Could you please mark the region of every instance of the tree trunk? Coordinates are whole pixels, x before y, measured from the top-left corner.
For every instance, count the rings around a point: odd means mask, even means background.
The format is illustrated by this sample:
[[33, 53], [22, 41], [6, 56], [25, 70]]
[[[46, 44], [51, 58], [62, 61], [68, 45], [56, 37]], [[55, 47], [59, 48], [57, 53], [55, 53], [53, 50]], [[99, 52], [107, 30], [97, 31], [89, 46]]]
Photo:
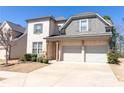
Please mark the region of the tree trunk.
[[6, 58], [5, 61], [7, 65], [8, 63], [8, 49], [6, 49]]
[[10, 60], [11, 52], [11, 46], [9, 46], [8, 54], [9, 52], [8, 56], [8, 60]]

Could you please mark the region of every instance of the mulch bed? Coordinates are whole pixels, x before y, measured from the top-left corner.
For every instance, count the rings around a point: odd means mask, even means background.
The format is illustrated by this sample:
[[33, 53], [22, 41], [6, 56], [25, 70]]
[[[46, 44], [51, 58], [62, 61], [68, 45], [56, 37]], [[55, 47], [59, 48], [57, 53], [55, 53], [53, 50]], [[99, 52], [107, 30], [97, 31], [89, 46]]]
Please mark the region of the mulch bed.
[[20, 63], [16, 62], [18, 63], [11, 63], [6, 65], [4, 64], [0, 64], [0, 71], [10, 71], [17, 72], [28, 73], [40, 68], [42, 68], [48, 65], [48, 64], [41, 63], [35, 62], [30, 62]]

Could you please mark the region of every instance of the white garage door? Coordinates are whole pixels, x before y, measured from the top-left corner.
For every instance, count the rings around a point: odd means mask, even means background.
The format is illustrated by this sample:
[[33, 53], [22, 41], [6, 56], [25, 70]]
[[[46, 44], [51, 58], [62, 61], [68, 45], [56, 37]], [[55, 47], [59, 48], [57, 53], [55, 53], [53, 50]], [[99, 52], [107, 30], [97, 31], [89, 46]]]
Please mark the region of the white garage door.
[[108, 49], [107, 46], [86, 46], [86, 62], [97, 62], [95, 63], [99, 62], [97, 63], [103, 63], [107, 62], [107, 53]]
[[65, 61], [78, 62], [82, 62], [83, 58], [81, 51], [82, 50], [81, 46], [63, 46], [62, 50], [63, 52], [63, 60]]

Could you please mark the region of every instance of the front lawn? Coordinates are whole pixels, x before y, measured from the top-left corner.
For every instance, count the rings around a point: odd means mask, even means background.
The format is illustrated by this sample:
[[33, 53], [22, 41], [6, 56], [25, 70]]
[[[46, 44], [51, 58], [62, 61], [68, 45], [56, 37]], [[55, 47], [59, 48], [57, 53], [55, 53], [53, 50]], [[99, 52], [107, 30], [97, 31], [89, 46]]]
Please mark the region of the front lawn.
[[37, 62], [29, 62], [21, 63], [15, 62], [17, 63], [13, 62], [15, 63], [11, 62], [13, 63], [9, 62], [12, 64], [8, 66], [6, 66], [2, 64], [0, 64], [0, 71], [10, 71], [17, 72], [28, 73], [40, 68], [42, 68], [50, 64], [46, 64]]
[[110, 64], [110, 66], [117, 79], [120, 81], [124, 81], [124, 58], [119, 58], [120, 63], [118, 64]]

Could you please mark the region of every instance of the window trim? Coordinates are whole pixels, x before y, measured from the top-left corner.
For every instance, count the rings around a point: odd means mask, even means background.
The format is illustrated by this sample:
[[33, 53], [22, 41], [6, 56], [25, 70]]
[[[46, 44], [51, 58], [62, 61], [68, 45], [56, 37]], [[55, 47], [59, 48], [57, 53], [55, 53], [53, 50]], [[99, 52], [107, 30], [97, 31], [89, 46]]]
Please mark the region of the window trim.
[[[90, 30], [89, 29], [89, 23], [88, 19], [83, 19], [79, 20], [79, 32], [82, 32]], [[86, 26], [87, 26], [86, 30], [82, 30], [81, 27], [81, 22], [83, 21], [86, 20]]]
[[[39, 34], [43, 33], [43, 24], [41, 23], [37, 23], [39, 24], [34, 24], [33, 30], [34, 29], [33, 33], [35, 34]], [[39, 32], [35, 31], [36, 30], [35, 27], [36, 26], [38, 25], [41, 25], [42, 27], [41, 32], [37, 31]]]
[[[109, 27], [104, 28], [106, 29], [106, 32], [111, 32], [113, 30], [111, 29], [113, 28]], [[107, 31], [108, 30], [110, 31]]]
[[[43, 44], [42, 42], [32, 42], [32, 53], [35, 54], [33, 50], [35, 49], [36, 51], [36, 54], [41, 54], [39, 52], [40, 48], [39, 47], [39, 43], [41, 43], [42, 44], [41, 49], [42, 52], [42, 48]], [[36, 49], [34, 47], [34, 43], [36, 43]]]

